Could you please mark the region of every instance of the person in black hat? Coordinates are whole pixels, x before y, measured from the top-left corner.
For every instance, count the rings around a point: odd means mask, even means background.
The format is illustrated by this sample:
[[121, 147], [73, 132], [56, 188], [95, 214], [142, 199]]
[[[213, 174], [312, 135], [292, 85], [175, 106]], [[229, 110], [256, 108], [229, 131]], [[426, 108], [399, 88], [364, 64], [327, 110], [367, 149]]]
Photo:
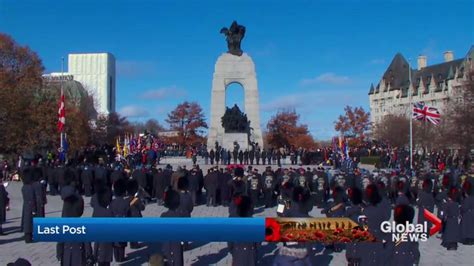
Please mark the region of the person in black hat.
[[284, 211], [284, 217], [310, 217], [309, 212], [312, 210], [313, 206], [310, 201], [311, 197], [309, 190], [299, 186], [293, 187], [291, 198], [291, 203], [289, 208]]
[[243, 195], [247, 195], [247, 188], [245, 183], [243, 179], [244, 179], [244, 172], [243, 168], [239, 167], [238, 167], [234, 169], [234, 177], [233, 179], [229, 181], [230, 191], [231, 196], [238, 194]]
[[[232, 256], [232, 266], [248, 265], [250, 266], [257, 265], [257, 243], [233, 243], [229, 242], [228, 245], [229, 251]], [[253, 204], [251, 200], [248, 196], [239, 196], [234, 197], [233, 201], [233, 205], [235, 205], [235, 211], [231, 213], [230, 217], [242, 217], [240, 218], [252, 217], [253, 213]]]
[[9, 206], [9, 200], [8, 193], [5, 188], [4, 183], [0, 181], [0, 235], [4, 235], [3, 229], [2, 228], [2, 224], [5, 223], [6, 219], [6, 211], [8, 210]]
[[410, 202], [406, 194], [406, 185], [404, 181], [400, 180], [397, 184], [397, 197], [395, 203], [395, 205], [409, 205]]
[[[424, 211], [425, 209], [433, 213], [434, 211], [435, 202], [432, 191], [432, 183], [431, 179], [426, 178], [428, 179], [423, 180], [422, 189], [417, 192], [417, 197], [416, 204], [418, 207], [418, 216], [417, 223], [419, 224], [423, 224], [426, 220], [424, 216]], [[430, 224], [429, 227], [431, 227]]]
[[[162, 246], [162, 251], [165, 258], [166, 265], [179, 266], [184, 265], [183, 250], [183, 246], [181, 242], [165, 242]], [[170, 217], [184, 217], [182, 213], [178, 211], [180, 204], [180, 197], [179, 193], [175, 191], [171, 188], [167, 188], [164, 194], [164, 206], [169, 209], [163, 213], [162, 213], [161, 217], [165, 218]]]
[[[389, 262], [389, 265], [397, 266], [400, 265], [418, 265], [420, 257], [419, 246], [418, 242], [411, 241], [405, 242], [400, 241], [395, 243], [391, 242], [387, 248], [387, 250], [390, 250], [389, 260], [384, 260]], [[409, 205], [397, 205], [394, 209], [394, 220], [397, 225], [400, 224], [413, 223], [414, 213], [414, 209]]]
[[[129, 212], [127, 216], [130, 217], [142, 217], [142, 211], [145, 210], [145, 205], [141, 196], [139, 193], [139, 186], [137, 181], [133, 179], [130, 179], [127, 183], [127, 194], [128, 196], [124, 199], [128, 202], [129, 206]], [[133, 249], [137, 249], [141, 247], [138, 242], [130, 242], [130, 248]]]
[[220, 201], [221, 204], [226, 207], [228, 206], [230, 202], [231, 194], [229, 183], [231, 182], [232, 178], [232, 174], [229, 168], [225, 170], [222, 168], [218, 170], [216, 165], [216, 171], [218, 171], [218, 190]]
[[[96, 194], [97, 204], [92, 208], [94, 208], [92, 217], [113, 217], [113, 213], [109, 207], [112, 199], [112, 193], [110, 189], [105, 186], [97, 190]], [[107, 242], [94, 242], [94, 260], [101, 266], [105, 266], [110, 265], [113, 259], [113, 243]]]
[[[130, 202], [124, 198], [126, 193], [127, 185], [127, 181], [123, 179], [119, 179], [113, 185], [115, 197], [110, 204], [110, 210], [112, 211], [113, 217], [127, 217], [130, 212]], [[125, 260], [125, 248], [128, 244], [125, 242], [115, 242], [114, 245], [114, 257], [116, 262], [121, 262]]]
[[180, 199], [180, 204], [177, 210], [182, 216], [183, 217], [190, 217], [194, 207], [193, 203], [192, 198], [188, 190], [189, 184], [188, 178], [187, 177], [183, 177], [178, 180], [177, 186]]
[[38, 208], [36, 200], [35, 191], [33, 185], [32, 186], [33, 180], [33, 172], [31, 167], [25, 167], [23, 174], [23, 179], [22, 194], [23, 198], [22, 221], [22, 230], [24, 233], [24, 239], [26, 243], [30, 243], [34, 240], [32, 238], [33, 226], [33, 217], [35, 217], [37, 213]]
[[[90, 243], [72, 242], [67, 242], [63, 243], [58, 243], [56, 256], [63, 266], [78, 265], [82, 265], [91, 264], [93, 260], [92, 257], [92, 249]], [[81, 217], [83, 213], [84, 209], [84, 203], [83, 199], [80, 195], [76, 194], [72, 194], [63, 200], [63, 209], [65, 210], [62, 217]]]
[[474, 220], [474, 194], [473, 181], [474, 181], [472, 177], [467, 177], [462, 186], [464, 195], [461, 205], [461, 221], [460, 219], [461, 235], [462, 237], [461, 242], [466, 245], [474, 245], [474, 226], [473, 228]]
[[457, 188], [453, 187], [448, 191], [448, 200], [444, 205], [442, 211], [441, 210], [443, 224], [442, 241], [441, 245], [445, 247], [448, 250], [457, 250], [457, 244], [460, 240], [460, 228], [458, 218], [460, 214], [460, 210], [458, 201], [459, 199], [459, 194]]
[[333, 201], [327, 204], [329, 205], [324, 209], [324, 213], [325, 213], [327, 217], [344, 217], [345, 213], [345, 208], [346, 196], [345, 192], [343, 188], [339, 186], [335, 186], [332, 190], [332, 197]]

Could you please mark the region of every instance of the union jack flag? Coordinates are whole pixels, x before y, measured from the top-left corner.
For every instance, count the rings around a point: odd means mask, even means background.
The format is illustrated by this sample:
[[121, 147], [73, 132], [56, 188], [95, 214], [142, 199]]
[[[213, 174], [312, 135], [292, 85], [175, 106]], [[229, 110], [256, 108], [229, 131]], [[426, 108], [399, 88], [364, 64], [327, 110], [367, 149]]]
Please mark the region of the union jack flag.
[[427, 106], [424, 102], [418, 102], [414, 104], [413, 111], [413, 119], [424, 121], [428, 121], [437, 126], [440, 122], [440, 114], [437, 108]]
[[59, 105], [58, 112], [58, 120], [57, 124], [58, 132], [62, 133], [64, 128], [65, 122], [65, 98], [63, 89], [61, 89], [61, 93]]

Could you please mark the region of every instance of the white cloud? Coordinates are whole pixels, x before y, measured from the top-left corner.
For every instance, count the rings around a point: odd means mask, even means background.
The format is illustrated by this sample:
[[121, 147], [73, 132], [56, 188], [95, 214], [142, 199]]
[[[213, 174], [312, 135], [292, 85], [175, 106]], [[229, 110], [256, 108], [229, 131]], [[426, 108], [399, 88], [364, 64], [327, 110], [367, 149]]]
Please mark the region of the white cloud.
[[125, 106], [120, 109], [119, 112], [122, 116], [129, 117], [137, 118], [141, 117], [145, 117], [149, 116], [150, 113], [149, 112], [146, 108], [140, 106], [134, 105], [127, 105], [129, 106]]
[[337, 85], [346, 84], [350, 82], [351, 81], [349, 77], [336, 75], [336, 74], [331, 72], [327, 72], [313, 78], [306, 78], [301, 80], [300, 84], [304, 86], [316, 84], [321, 83], [332, 84]]
[[177, 88], [175, 85], [171, 85], [173, 86], [159, 88], [157, 89], [148, 90], [142, 93], [139, 97], [139, 98], [144, 99], [159, 99], [174, 98], [178, 98], [186, 96], [186, 91], [182, 89]]

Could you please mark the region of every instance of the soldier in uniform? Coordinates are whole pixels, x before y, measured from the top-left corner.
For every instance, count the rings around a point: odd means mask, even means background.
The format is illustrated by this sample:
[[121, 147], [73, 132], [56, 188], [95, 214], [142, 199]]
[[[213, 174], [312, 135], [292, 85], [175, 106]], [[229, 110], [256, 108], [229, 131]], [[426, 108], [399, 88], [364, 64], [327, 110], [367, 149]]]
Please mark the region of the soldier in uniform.
[[474, 245], [474, 227], [472, 226], [474, 223], [474, 199], [473, 178], [466, 178], [463, 184], [463, 189], [464, 195], [463, 199], [461, 203], [461, 210], [460, 208], [461, 218], [460, 222], [461, 230], [461, 235], [462, 237], [461, 242], [466, 245]]
[[262, 190], [261, 178], [258, 174], [257, 169], [254, 169], [253, 173], [250, 173], [247, 180], [248, 184], [247, 192], [248, 191], [249, 193], [249, 197], [250, 195], [253, 204], [257, 207], [259, 206], [259, 198], [261, 194]]
[[160, 206], [162, 203], [162, 198], [164, 191], [165, 188], [164, 183], [164, 174], [162, 169], [160, 168], [159, 168], [155, 171], [153, 171], [153, 197], [157, 199], [157, 202]]
[[265, 165], [266, 161], [267, 153], [265, 149], [263, 149], [261, 153], [262, 165]]
[[35, 191], [33, 185], [33, 169], [30, 167], [25, 167], [23, 174], [23, 179], [22, 194], [23, 198], [22, 221], [22, 230], [24, 233], [24, 239], [26, 243], [31, 243], [33, 239], [32, 240], [33, 224], [33, 217], [35, 217], [37, 213], [38, 208], [36, 200]]
[[252, 148], [249, 152], [249, 157], [250, 165], [253, 165], [254, 164], [255, 152], [254, 148]]
[[80, 178], [81, 178], [84, 194], [86, 197], [90, 197], [92, 194], [92, 185], [94, 178], [93, 174], [93, 170], [90, 164], [86, 161], [81, 172]]
[[[351, 202], [350, 206], [347, 207], [345, 211], [345, 216], [357, 223], [359, 223], [359, 217], [362, 213], [362, 204], [363, 192], [357, 187], [355, 186], [348, 189], [347, 192], [349, 198]], [[356, 241], [351, 243], [347, 243], [346, 248], [346, 257], [348, 264], [352, 266], [359, 265], [362, 259], [360, 249], [359, 250], [360, 245]]]
[[212, 168], [208, 170], [210, 171], [209, 172], [204, 179], [204, 186], [206, 190], [206, 197], [207, 197], [206, 201], [206, 205], [209, 206], [217, 206], [216, 199], [217, 195], [217, 191], [218, 181], [219, 174], [217, 170], [213, 168]]
[[39, 171], [41, 169], [37, 168], [33, 168], [33, 181], [32, 185], [34, 190], [35, 199], [37, 206], [37, 212], [35, 217], [45, 217], [45, 206], [47, 202], [46, 192], [45, 187], [46, 183], [42, 178], [42, 176]]
[[209, 153], [210, 164], [213, 165], [214, 165], [214, 163], [215, 153], [213, 149], [211, 149]]
[[243, 157], [244, 155], [244, 164], [247, 165], [249, 164], [249, 151], [246, 149], [244, 152]]
[[5, 223], [6, 219], [6, 212], [9, 208], [9, 200], [8, 193], [5, 188], [4, 185], [4, 183], [0, 181], [0, 235], [4, 235], [3, 229], [2, 228], [2, 224]]
[[[97, 201], [97, 205], [94, 206], [93, 215], [92, 217], [113, 217], [113, 213], [109, 207], [112, 199], [112, 194], [110, 189], [104, 187], [96, 192]], [[113, 259], [113, 243], [107, 242], [94, 242], [94, 257], [99, 266], [106, 266], [110, 265]]]
[[[124, 198], [126, 191], [127, 187], [127, 181], [123, 179], [120, 179], [115, 182], [113, 187], [115, 196], [113, 200], [111, 201], [110, 206], [110, 210], [112, 211], [113, 217], [127, 217], [130, 213], [130, 201]], [[116, 262], [123, 262], [125, 259], [125, 248], [128, 244], [125, 242], [115, 242], [113, 247], [114, 249], [114, 257]]]
[[397, 193], [397, 197], [395, 203], [397, 205], [409, 205], [410, 203], [410, 202], [406, 194], [406, 186], [404, 181], [400, 180], [399, 180], [397, 184], [397, 189], [398, 189]]
[[218, 179], [218, 184], [220, 200], [222, 205], [227, 207], [230, 201], [231, 195], [229, 183], [232, 179], [232, 175], [229, 168], [224, 173], [224, 169], [220, 169]]
[[[58, 243], [56, 257], [60, 261], [62, 266], [72, 266], [91, 265], [93, 260], [92, 257], [92, 249], [90, 243], [72, 242], [67, 242], [63, 243]], [[81, 217], [83, 213], [84, 209], [84, 202], [82, 197], [78, 194], [73, 194], [63, 199], [63, 208], [65, 211], [62, 217]]]
[[[308, 244], [304, 243], [292, 242], [286, 242], [279, 250], [278, 254], [275, 258], [273, 265], [313, 265], [313, 262], [309, 259], [312, 257], [310, 253], [311, 250]], [[297, 186], [292, 190], [291, 201], [291, 205], [289, 209], [284, 212], [284, 217], [305, 218], [311, 217], [308, 212], [312, 209], [312, 205], [310, 201], [311, 197], [309, 190], [302, 187]]]
[[453, 186], [448, 193], [448, 197], [447, 202], [443, 205], [442, 212], [443, 229], [442, 236], [442, 241], [441, 245], [445, 247], [448, 250], [457, 250], [457, 244], [460, 240], [460, 232], [461, 232], [458, 219], [460, 214], [460, 210], [458, 201], [459, 197], [458, 190]]
[[[389, 265], [397, 266], [400, 265], [418, 265], [420, 257], [419, 246], [418, 242], [407, 241], [409, 242], [403, 242], [395, 243], [391, 242], [387, 248], [390, 252], [389, 253], [389, 260], [384, 260], [389, 262]], [[397, 205], [394, 210], [394, 220], [396, 224], [400, 224], [413, 223], [414, 213], [414, 209], [409, 205]]]
[[[139, 194], [139, 186], [136, 180], [132, 179], [127, 182], [126, 186], [128, 195], [125, 199], [128, 203], [129, 207], [129, 211], [128, 212], [127, 217], [142, 217], [142, 213], [145, 209], [145, 205]], [[130, 242], [130, 248], [133, 249], [137, 249], [141, 247], [138, 242]]]
[[[162, 251], [165, 258], [166, 265], [173, 266], [180, 266], [184, 265], [183, 250], [183, 246], [181, 242], [165, 242], [162, 246]], [[168, 217], [183, 217], [183, 213], [179, 212], [178, 208], [180, 205], [180, 198], [179, 193], [171, 189], [166, 189], [164, 196], [164, 205], [168, 210], [162, 213], [161, 217], [165, 218]]]
[[276, 182], [274, 174], [271, 170], [271, 167], [267, 167], [265, 172], [264, 172], [262, 176], [263, 182], [263, 190], [264, 198], [265, 208], [270, 208], [274, 206], [274, 198], [275, 194]]
[[437, 209], [437, 216], [441, 218], [441, 212], [448, 199], [448, 192], [450, 183], [449, 181], [449, 177], [447, 176], [443, 176], [442, 178], [441, 176], [441, 181], [440, 183], [438, 178], [437, 183], [437, 187], [435, 195], [435, 202]]
[[[248, 265], [250, 266], [257, 265], [257, 243], [244, 243], [246, 242], [233, 243], [229, 242], [228, 247], [229, 251], [232, 256], [232, 266]], [[250, 198], [246, 196], [237, 196], [233, 201], [235, 205], [235, 211], [232, 211], [230, 217], [242, 217], [240, 218], [252, 217], [253, 213], [253, 207], [254, 207]]]
[[241, 149], [238, 154], [239, 163], [242, 165], [243, 164], [244, 156], [243, 152]]
[[189, 175], [186, 176], [188, 176], [189, 186], [189, 190], [193, 201], [193, 205], [196, 206], [197, 206], [198, 202], [199, 202], [198, 197], [199, 183], [199, 179], [198, 172], [196, 168], [193, 168]]
[[256, 164], [259, 165], [260, 163], [261, 153], [259, 148], [257, 148], [255, 152], [255, 154]]
[[247, 189], [246, 184], [244, 180], [244, 172], [243, 168], [239, 167], [238, 167], [234, 169], [234, 177], [233, 179], [229, 181], [230, 193], [233, 196], [238, 194], [239, 195], [247, 195]]
[[422, 190], [417, 191], [417, 197], [416, 204], [418, 207], [418, 218], [417, 220], [418, 224], [423, 224], [426, 220], [424, 216], [424, 209], [426, 209], [432, 213], [434, 212], [435, 201], [433, 196], [432, 189], [433, 184], [432, 183], [431, 179], [424, 179], [422, 186]]
[[177, 210], [180, 214], [181, 212], [181, 217], [190, 217], [194, 207], [192, 200], [192, 198], [188, 190], [189, 184], [188, 178], [187, 177], [183, 177], [178, 180], [178, 189], [180, 200], [180, 204]]
[[145, 169], [143, 166], [139, 166], [141, 167], [137, 167], [132, 173], [132, 178], [136, 180], [138, 184], [141, 189], [146, 189], [147, 185], [147, 179]]

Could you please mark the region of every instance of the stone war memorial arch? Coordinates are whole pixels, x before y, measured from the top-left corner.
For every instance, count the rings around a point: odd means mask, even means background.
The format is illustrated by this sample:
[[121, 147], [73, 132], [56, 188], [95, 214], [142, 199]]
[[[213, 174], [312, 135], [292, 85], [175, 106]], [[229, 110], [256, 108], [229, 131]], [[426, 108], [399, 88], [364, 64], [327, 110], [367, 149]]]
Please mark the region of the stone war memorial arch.
[[[240, 44], [245, 34], [245, 27], [238, 24], [234, 21], [229, 29], [223, 28], [220, 32], [226, 35], [226, 39], [228, 46], [228, 51], [219, 56], [215, 65], [212, 84], [211, 105], [211, 120], [207, 143], [208, 149], [214, 148], [216, 143], [227, 149], [232, 149], [236, 141], [243, 150], [249, 148], [252, 143], [258, 144], [259, 147], [263, 147], [263, 139], [260, 124], [259, 96], [257, 80], [254, 62], [250, 56], [241, 50]], [[244, 90], [244, 104], [245, 112], [250, 122], [250, 129], [249, 133], [230, 133], [225, 131], [221, 121], [226, 109], [226, 90], [229, 84], [237, 83], [241, 85]]]

